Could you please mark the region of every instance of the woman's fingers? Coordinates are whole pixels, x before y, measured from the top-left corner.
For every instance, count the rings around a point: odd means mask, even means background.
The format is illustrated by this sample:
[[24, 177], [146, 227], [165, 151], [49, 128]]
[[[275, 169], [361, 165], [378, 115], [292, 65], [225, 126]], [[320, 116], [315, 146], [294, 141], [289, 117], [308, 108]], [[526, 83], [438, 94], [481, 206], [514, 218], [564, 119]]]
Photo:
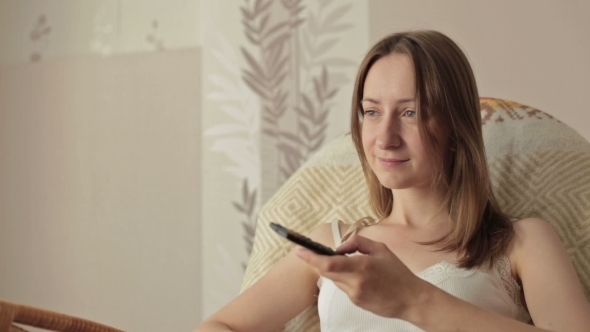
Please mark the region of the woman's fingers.
[[399, 260], [390, 251], [385, 244], [373, 241], [361, 236], [355, 235], [337, 249], [338, 253], [345, 254], [361, 253], [360, 255], [342, 256], [328, 256], [317, 254], [312, 251], [302, 247], [297, 249], [296, 253], [298, 257], [317, 269], [322, 275], [331, 279], [338, 278], [337, 274], [363, 273], [370, 268], [371, 260], [366, 259], [372, 256], [377, 257], [394, 256], [390, 259]]
[[367, 238], [357, 235], [353, 235], [352, 237], [337, 248], [337, 253], [348, 254], [358, 252], [368, 255], [372, 255], [383, 252], [388, 250], [386, 246], [382, 243], [373, 241]]
[[316, 268], [321, 272], [325, 272], [340, 273], [349, 272], [354, 269], [354, 263], [350, 262], [350, 258], [345, 256], [329, 256], [317, 254], [312, 251], [302, 247], [297, 249], [296, 255], [306, 262], [312, 266]]

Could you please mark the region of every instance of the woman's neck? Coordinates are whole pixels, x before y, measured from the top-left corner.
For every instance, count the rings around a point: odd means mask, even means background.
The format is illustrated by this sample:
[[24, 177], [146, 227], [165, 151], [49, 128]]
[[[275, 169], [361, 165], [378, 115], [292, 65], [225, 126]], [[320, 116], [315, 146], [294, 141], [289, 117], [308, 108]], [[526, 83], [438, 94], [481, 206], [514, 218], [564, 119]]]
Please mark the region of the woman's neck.
[[423, 188], [410, 188], [412, 189], [392, 190], [393, 196], [393, 206], [391, 214], [383, 220], [384, 222], [402, 225], [412, 228], [423, 228], [435, 225], [448, 220], [448, 215], [447, 210], [443, 207], [444, 199], [444, 194], [440, 191], [436, 191], [431, 188], [421, 189]]

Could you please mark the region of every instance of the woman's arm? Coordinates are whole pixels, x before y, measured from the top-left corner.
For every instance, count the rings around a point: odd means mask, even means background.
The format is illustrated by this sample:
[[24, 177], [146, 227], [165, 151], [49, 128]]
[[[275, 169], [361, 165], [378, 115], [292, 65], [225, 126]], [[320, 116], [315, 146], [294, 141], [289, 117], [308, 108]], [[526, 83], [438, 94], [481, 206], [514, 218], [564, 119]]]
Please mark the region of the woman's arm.
[[549, 223], [539, 219], [529, 218], [515, 222], [514, 261], [514, 267], [522, 283], [528, 309], [536, 326], [557, 331], [588, 331], [590, 327], [590, 305], [585, 297], [584, 292], [573, 265], [558, 235]]
[[[314, 269], [297, 258], [292, 251], [284, 258], [268, 273], [253, 285], [224, 307], [200, 325], [195, 332], [234, 331], [275, 331], [281, 327], [317, 300], [317, 281], [319, 276]], [[321, 243], [333, 246], [330, 224], [326, 224], [319, 227], [308, 236]]]

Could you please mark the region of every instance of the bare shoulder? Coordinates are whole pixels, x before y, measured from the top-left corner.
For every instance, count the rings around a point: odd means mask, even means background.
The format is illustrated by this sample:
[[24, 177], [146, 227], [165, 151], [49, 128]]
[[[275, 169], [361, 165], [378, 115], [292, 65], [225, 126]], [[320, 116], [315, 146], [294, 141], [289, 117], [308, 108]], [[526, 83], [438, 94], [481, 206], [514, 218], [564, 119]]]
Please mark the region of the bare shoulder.
[[532, 259], [536, 257], [542, 257], [546, 253], [555, 251], [565, 253], [565, 250], [558, 234], [550, 223], [540, 218], [524, 218], [513, 222], [514, 232], [514, 236], [508, 249], [507, 256], [509, 257], [515, 276], [521, 276], [523, 267]]
[[558, 235], [552, 225], [548, 222], [542, 219], [538, 218], [524, 218], [514, 222], [515, 239], [516, 243], [521, 245], [526, 244], [530, 244], [530, 242], [538, 242], [538, 240], [559, 239]]
[[551, 224], [543, 219], [537, 218], [524, 218], [513, 222], [514, 230], [513, 249], [517, 253], [522, 250], [529, 250], [533, 248], [546, 247], [551, 247], [557, 245], [563, 246], [562, 245], [561, 239]]
[[556, 231], [549, 222], [536, 218], [526, 218], [514, 222], [514, 228], [515, 234], [509, 250], [509, 257], [514, 271], [522, 284], [526, 303], [536, 326], [553, 330], [576, 331], [586, 331], [590, 320], [590, 307], [584, 295], [584, 291], [565, 247]]

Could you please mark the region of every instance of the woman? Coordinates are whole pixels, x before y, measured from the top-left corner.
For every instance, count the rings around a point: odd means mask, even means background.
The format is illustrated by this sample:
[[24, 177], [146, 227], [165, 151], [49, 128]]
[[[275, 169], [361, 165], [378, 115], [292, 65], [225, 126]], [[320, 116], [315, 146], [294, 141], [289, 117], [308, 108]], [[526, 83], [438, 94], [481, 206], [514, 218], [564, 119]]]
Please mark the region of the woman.
[[295, 249], [258, 282], [203, 323], [196, 331], [274, 331], [317, 300], [322, 331], [543, 331], [588, 331], [590, 324], [590, 309], [575, 271], [559, 238], [549, 224], [542, 220], [530, 218], [512, 221], [500, 211], [492, 193], [485, 156], [477, 88], [469, 63], [455, 43], [441, 33], [430, 31], [413, 31], [386, 36], [370, 50], [362, 63], [356, 80], [352, 106], [351, 131], [370, 191], [371, 207], [382, 220], [371, 226], [335, 224], [321, 225], [309, 235], [313, 240], [335, 247], [348, 256], [321, 256], [303, 248]]

